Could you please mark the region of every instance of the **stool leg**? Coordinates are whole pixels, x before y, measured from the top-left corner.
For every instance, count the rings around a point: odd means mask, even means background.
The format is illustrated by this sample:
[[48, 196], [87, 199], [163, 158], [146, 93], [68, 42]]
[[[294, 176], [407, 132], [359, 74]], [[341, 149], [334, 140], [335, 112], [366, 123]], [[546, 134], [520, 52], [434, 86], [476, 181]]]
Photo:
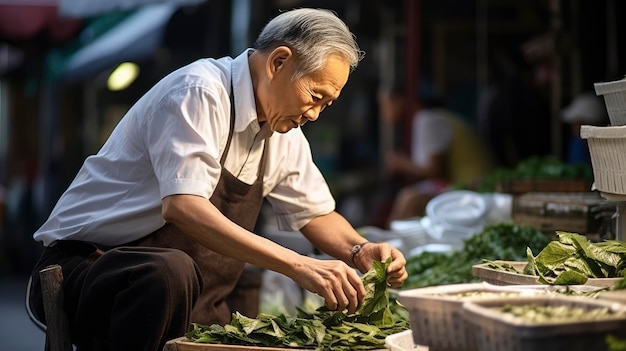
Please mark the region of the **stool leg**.
[[46, 351], [72, 351], [72, 346], [70, 336], [68, 319], [63, 307], [63, 292], [62, 287], [63, 277], [60, 265], [52, 265], [43, 269], [39, 272], [40, 276], [44, 309], [47, 327], [46, 332]]

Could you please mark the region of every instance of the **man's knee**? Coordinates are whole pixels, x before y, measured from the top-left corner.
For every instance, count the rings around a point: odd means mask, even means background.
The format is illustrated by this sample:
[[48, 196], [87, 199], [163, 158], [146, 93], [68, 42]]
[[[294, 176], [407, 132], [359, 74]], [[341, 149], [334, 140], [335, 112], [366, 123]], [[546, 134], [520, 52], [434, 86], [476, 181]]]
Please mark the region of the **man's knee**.
[[192, 258], [181, 250], [173, 249], [168, 249], [158, 256], [160, 259], [154, 261], [156, 265], [155, 269], [157, 273], [162, 273], [167, 272], [167, 276], [168, 282], [163, 282], [166, 284], [174, 288], [179, 288], [182, 286], [186, 286], [191, 289], [191, 292], [195, 291], [197, 296], [202, 288], [202, 281], [200, 269]]
[[172, 248], [154, 248], [142, 247], [133, 249], [137, 250], [141, 250], [150, 262], [150, 265], [146, 268], [152, 270], [155, 274], [163, 277], [167, 276], [170, 284], [177, 286], [182, 283], [187, 282], [193, 283], [201, 280], [200, 270], [192, 258], [187, 254], [180, 250]]
[[121, 271], [125, 273], [134, 286], [144, 285], [164, 291], [175, 291], [192, 296], [197, 296], [202, 288], [202, 280], [199, 269], [191, 257], [180, 250], [169, 248], [137, 247], [119, 247], [108, 252], [95, 262], [92, 271], [107, 271], [101, 276], [112, 275]]

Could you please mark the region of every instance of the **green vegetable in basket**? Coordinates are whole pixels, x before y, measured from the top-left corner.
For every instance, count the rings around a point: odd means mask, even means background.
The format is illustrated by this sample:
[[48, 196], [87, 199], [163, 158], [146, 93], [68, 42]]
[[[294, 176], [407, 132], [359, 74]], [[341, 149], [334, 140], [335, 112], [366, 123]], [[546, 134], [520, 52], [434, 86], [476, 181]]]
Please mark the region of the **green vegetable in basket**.
[[579, 307], [565, 306], [543, 306], [531, 303], [523, 305], [514, 305], [506, 304], [500, 308], [500, 311], [514, 316], [530, 323], [549, 323], [556, 322], [579, 321], [600, 320], [615, 316], [623, 316], [624, 312], [613, 312], [604, 307], [587, 309]]
[[[516, 272], [522, 274], [538, 276], [538, 281], [543, 284], [560, 285], [578, 285], [585, 284], [589, 278], [617, 278], [624, 277], [626, 272], [626, 242], [611, 240], [595, 243], [591, 242], [587, 237], [576, 233], [557, 231], [558, 240], [551, 241], [541, 250], [537, 256], [533, 256], [533, 251], [529, 246], [527, 250], [527, 264], [522, 272]], [[490, 267], [498, 270], [509, 271], [517, 271], [512, 267], [504, 267], [494, 262], [489, 262]], [[626, 279], [615, 283], [614, 289], [621, 289], [626, 287]]]
[[366, 297], [354, 314], [348, 314], [344, 311], [332, 311], [323, 306], [310, 314], [298, 308], [298, 317], [288, 317], [284, 315], [274, 316], [260, 313], [256, 318], [248, 318], [237, 312], [233, 314], [231, 323], [224, 326], [216, 325], [207, 326], [194, 323], [192, 331], [186, 334], [187, 338], [194, 342], [203, 343], [294, 348], [303, 348], [323, 350], [367, 350], [385, 348], [385, 337], [409, 329], [409, 314], [405, 307], [400, 304], [395, 297], [390, 297], [386, 279], [386, 269], [391, 262], [390, 258], [385, 262], [373, 261], [373, 269], [361, 277], [366, 289]]
[[558, 240], [551, 241], [537, 256], [533, 256], [531, 248], [527, 249], [528, 263], [523, 273], [539, 276], [539, 281], [544, 284], [565, 285], [584, 284], [588, 278], [614, 278], [623, 277], [626, 269], [626, 243], [620, 241], [612, 240], [597, 243], [593, 243], [585, 236], [575, 233], [557, 231]]

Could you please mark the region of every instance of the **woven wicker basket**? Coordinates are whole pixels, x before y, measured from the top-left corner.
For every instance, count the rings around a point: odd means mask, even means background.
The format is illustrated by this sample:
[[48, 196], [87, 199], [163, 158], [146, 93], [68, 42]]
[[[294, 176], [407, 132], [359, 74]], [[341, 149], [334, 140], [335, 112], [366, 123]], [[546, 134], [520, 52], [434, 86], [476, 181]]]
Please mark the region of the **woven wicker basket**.
[[626, 194], [626, 126], [613, 126], [601, 127], [582, 125], [580, 133], [581, 138], [587, 139], [592, 163], [595, 188], [604, 193], [622, 195]]
[[626, 79], [616, 81], [597, 83], [594, 84], [594, 88], [597, 96], [603, 96], [605, 104], [611, 125], [616, 126], [626, 125]]

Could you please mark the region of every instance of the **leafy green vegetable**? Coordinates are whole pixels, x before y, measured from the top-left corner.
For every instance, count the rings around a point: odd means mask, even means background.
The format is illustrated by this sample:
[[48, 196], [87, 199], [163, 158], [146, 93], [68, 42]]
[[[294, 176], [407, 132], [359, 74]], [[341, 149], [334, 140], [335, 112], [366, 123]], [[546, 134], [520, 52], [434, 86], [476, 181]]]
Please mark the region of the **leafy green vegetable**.
[[386, 270], [391, 262], [390, 258], [385, 262], [374, 261], [372, 270], [363, 275], [361, 279], [366, 289], [366, 297], [354, 314], [348, 314], [344, 311], [332, 311], [323, 306], [310, 313], [298, 308], [298, 317], [288, 317], [284, 315], [274, 316], [260, 313], [256, 318], [248, 318], [237, 312], [233, 314], [231, 323], [224, 326], [215, 325], [207, 326], [194, 323], [192, 331], [186, 334], [187, 338], [194, 342], [203, 343], [314, 349], [319, 350], [365, 350], [385, 348], [385, 337], [410, 328], [408, 311], [395, 298], [390, 296], [387, 286]]
[[[521, 161], [513, 168], [500, 167], [495, 170], [489, 175], [483, 178], [476, 188], [476, 192], [495, 192], [496, 184], [502, 181], [525, 179], [568, 179], [572, 180], [577, 179], [593, 179], [593, 171], [591, 166], [583, 163], [573, 164], [566, 163], [559, 159], [553, 156], [543, 156], [545, 157], [534, 156]], [[468, 185], [460, 183], [453, 185], [452, 189], [467, 189]]]
[[[587, 237], [576, 233], [557, 231], [558, 240], [551, 241], [534, 257], [532, 248], [527, 248], [527, 264], [522, 273], [539, 276], [539, 282], [546, 284], [565, 285], [585, 284], [589, 278], [613, 278], [624, 277], [626, 266], [626, 242], [612, 240], [596, 243], [591, 242]], [[496, 265], [492, 268], [504, 270]]]
[[463, 249], [450, 253], [440, 253], [426, 252], [407, 258], [406, 268], [409, 276], [403, 288], [414, 288], [438, 285], [475, 282], [480, 279], [472, 275], [472, 266], [481, 263], [485, 260], [496, 260], [519, 261], [526, 260], [526, 246], [539, 250], [549, 243], [550, 239], [541, 231], [532, 227], [525, 227], [510, 223], [502, 223], [488, 226], [464, 242]]
[[608, 351], [626, 351], [626, 340], [624, 339], [619, 338], [614, 335], [610, 334], [608, 334], [605, 339], [606, 343], [608, 347]]

